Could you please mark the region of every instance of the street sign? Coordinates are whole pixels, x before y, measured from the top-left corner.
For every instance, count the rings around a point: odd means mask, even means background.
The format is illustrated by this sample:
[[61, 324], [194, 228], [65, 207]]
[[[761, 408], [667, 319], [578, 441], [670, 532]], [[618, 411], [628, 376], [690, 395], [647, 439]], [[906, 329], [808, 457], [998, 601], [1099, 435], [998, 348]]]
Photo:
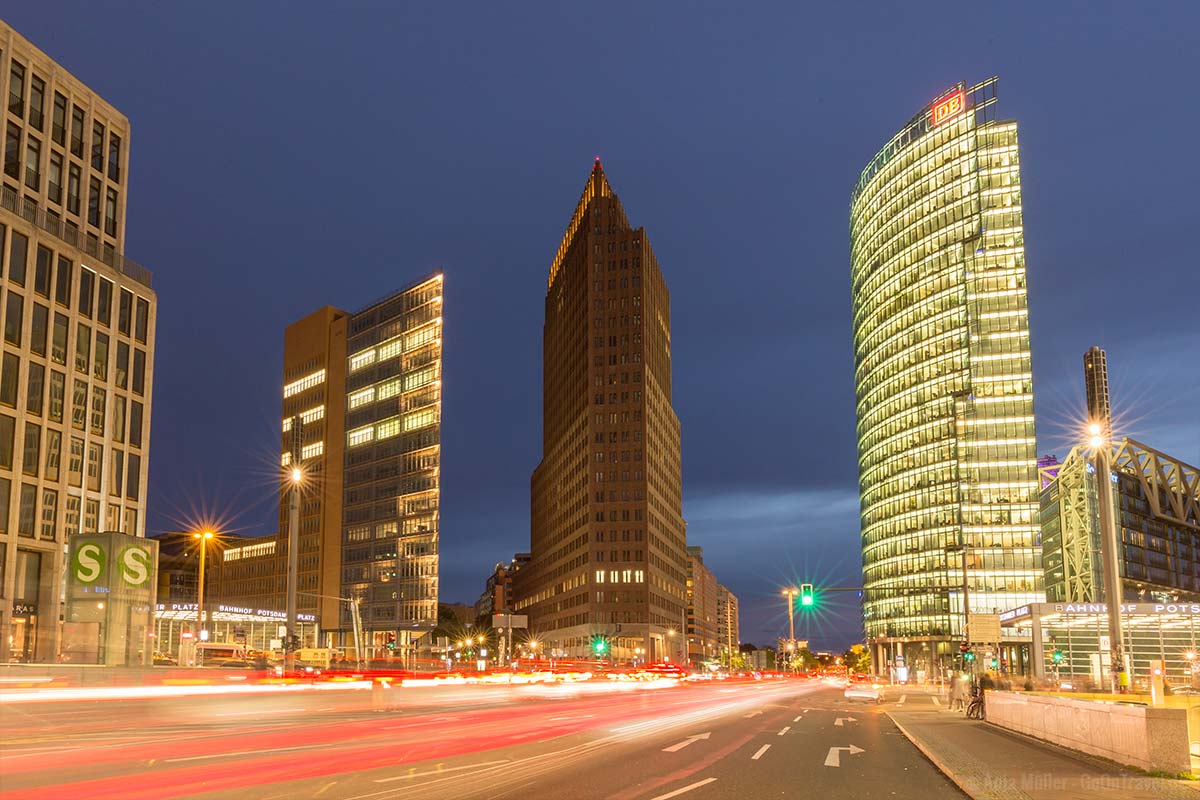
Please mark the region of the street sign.
[[493, 614], [492, 627], [497, 629], [514, 628], [528, 628], [528, 615], [503, 614]]
[[969, 614], [968, 619], [968, 641], [975, 644], [996, 643], [1001, 642], [1001, 635], [1000, 614]]

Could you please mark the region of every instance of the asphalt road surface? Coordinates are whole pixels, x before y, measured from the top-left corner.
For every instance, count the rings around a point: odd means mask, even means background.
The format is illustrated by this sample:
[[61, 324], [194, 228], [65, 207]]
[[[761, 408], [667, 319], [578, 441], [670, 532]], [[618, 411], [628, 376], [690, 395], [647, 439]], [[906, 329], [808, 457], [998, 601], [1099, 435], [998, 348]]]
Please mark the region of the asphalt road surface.
[[[183, 797], [249, 800], [386, 800], [390, 798], [536, 798], [645, 800], [838, 796], [916, 798], [931, 800], [964, 796], [904, 738], [877, 705], [844, 700], [841, 689], [819, 681], [716, 681], [652, 689], [601, 684], [510, 687], [451, 686], [423, 689], [393, 689], [386, 698], [367, 690], [296, 690], [257, 694], [124, 700], [0, 704], [0, 798], [73, 798], [134, 800]], [[931, 696], [913, 691], [904, 702], [930, 705]]]

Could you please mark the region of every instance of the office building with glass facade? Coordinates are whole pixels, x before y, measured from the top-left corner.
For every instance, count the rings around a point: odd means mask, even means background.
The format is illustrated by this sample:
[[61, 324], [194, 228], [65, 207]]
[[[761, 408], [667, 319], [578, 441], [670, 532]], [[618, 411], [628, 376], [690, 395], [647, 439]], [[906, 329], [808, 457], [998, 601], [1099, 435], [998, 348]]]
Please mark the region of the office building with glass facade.
[[998, 117], [995, 77], [974, 86], [958, 85], [918, 112], [867, 165], [851, 195], [850, 238], [865, 627], [879, 666], [903, 652], [910, 668], [947, 661], [964, 634], [964, 593], [972, 613], [990, 613], [1044, 600], [1038, 515], [1038, 488], [1017, 123]]
[[64, 565], [71, 535], [114, 531], [144, 537], [157, 300], [149, 271], [124, 256], [130, 134], [130, 120], [54, 61], [0, 20], [0, 73], [8, 90], [0, 121], [4, 129], [0, 183], [0, 267], [2, 274], [3, 343], [0, 364], [0, 602], [0, 661], [55, 661], [60, 655], [63, 619]]
[[[345, 450], [340, 597], [359, 599], [367, 655], [409, 657], [429, 646], [428, 635], [436, 626], [438, 604], [442, 367], [443, 275], [434, 274], [351, 315], [347, 323], [345, 419]], [[351, 642], [351, 607], [343, 602], [340, 626], [344, 642]]]

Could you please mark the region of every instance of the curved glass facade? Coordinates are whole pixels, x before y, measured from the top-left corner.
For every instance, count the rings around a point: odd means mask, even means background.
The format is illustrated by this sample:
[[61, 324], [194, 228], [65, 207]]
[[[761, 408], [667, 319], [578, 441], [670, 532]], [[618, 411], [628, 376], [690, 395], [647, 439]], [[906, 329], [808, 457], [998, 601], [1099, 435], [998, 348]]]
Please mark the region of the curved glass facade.
[[868, 638], [877, 642], [898, 639], [944, 640], [962, 637], [964, 569], [971, 613], [990, 613], [1044, 600], [1038, 522], [1038, 489], [1020, 180], [1016, 122], [996, 119], [995, 77], [970, 88], [961, 84], [918, 113], [867, 166], [853, 192], [850, 213], [851, 262], [865, 625]]

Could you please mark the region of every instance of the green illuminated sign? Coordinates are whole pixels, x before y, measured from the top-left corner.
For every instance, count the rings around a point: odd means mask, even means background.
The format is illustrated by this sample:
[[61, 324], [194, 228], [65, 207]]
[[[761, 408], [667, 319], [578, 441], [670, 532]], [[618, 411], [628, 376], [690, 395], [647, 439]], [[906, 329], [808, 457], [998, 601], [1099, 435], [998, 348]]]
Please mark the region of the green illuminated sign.
[[107, 562], [107, 554], [105, 550], [98, 542], [88, 542], [81, 545], [75, 550], [72, 567], [75, 578], [81, 583], [92, 584], [104, 575]]

